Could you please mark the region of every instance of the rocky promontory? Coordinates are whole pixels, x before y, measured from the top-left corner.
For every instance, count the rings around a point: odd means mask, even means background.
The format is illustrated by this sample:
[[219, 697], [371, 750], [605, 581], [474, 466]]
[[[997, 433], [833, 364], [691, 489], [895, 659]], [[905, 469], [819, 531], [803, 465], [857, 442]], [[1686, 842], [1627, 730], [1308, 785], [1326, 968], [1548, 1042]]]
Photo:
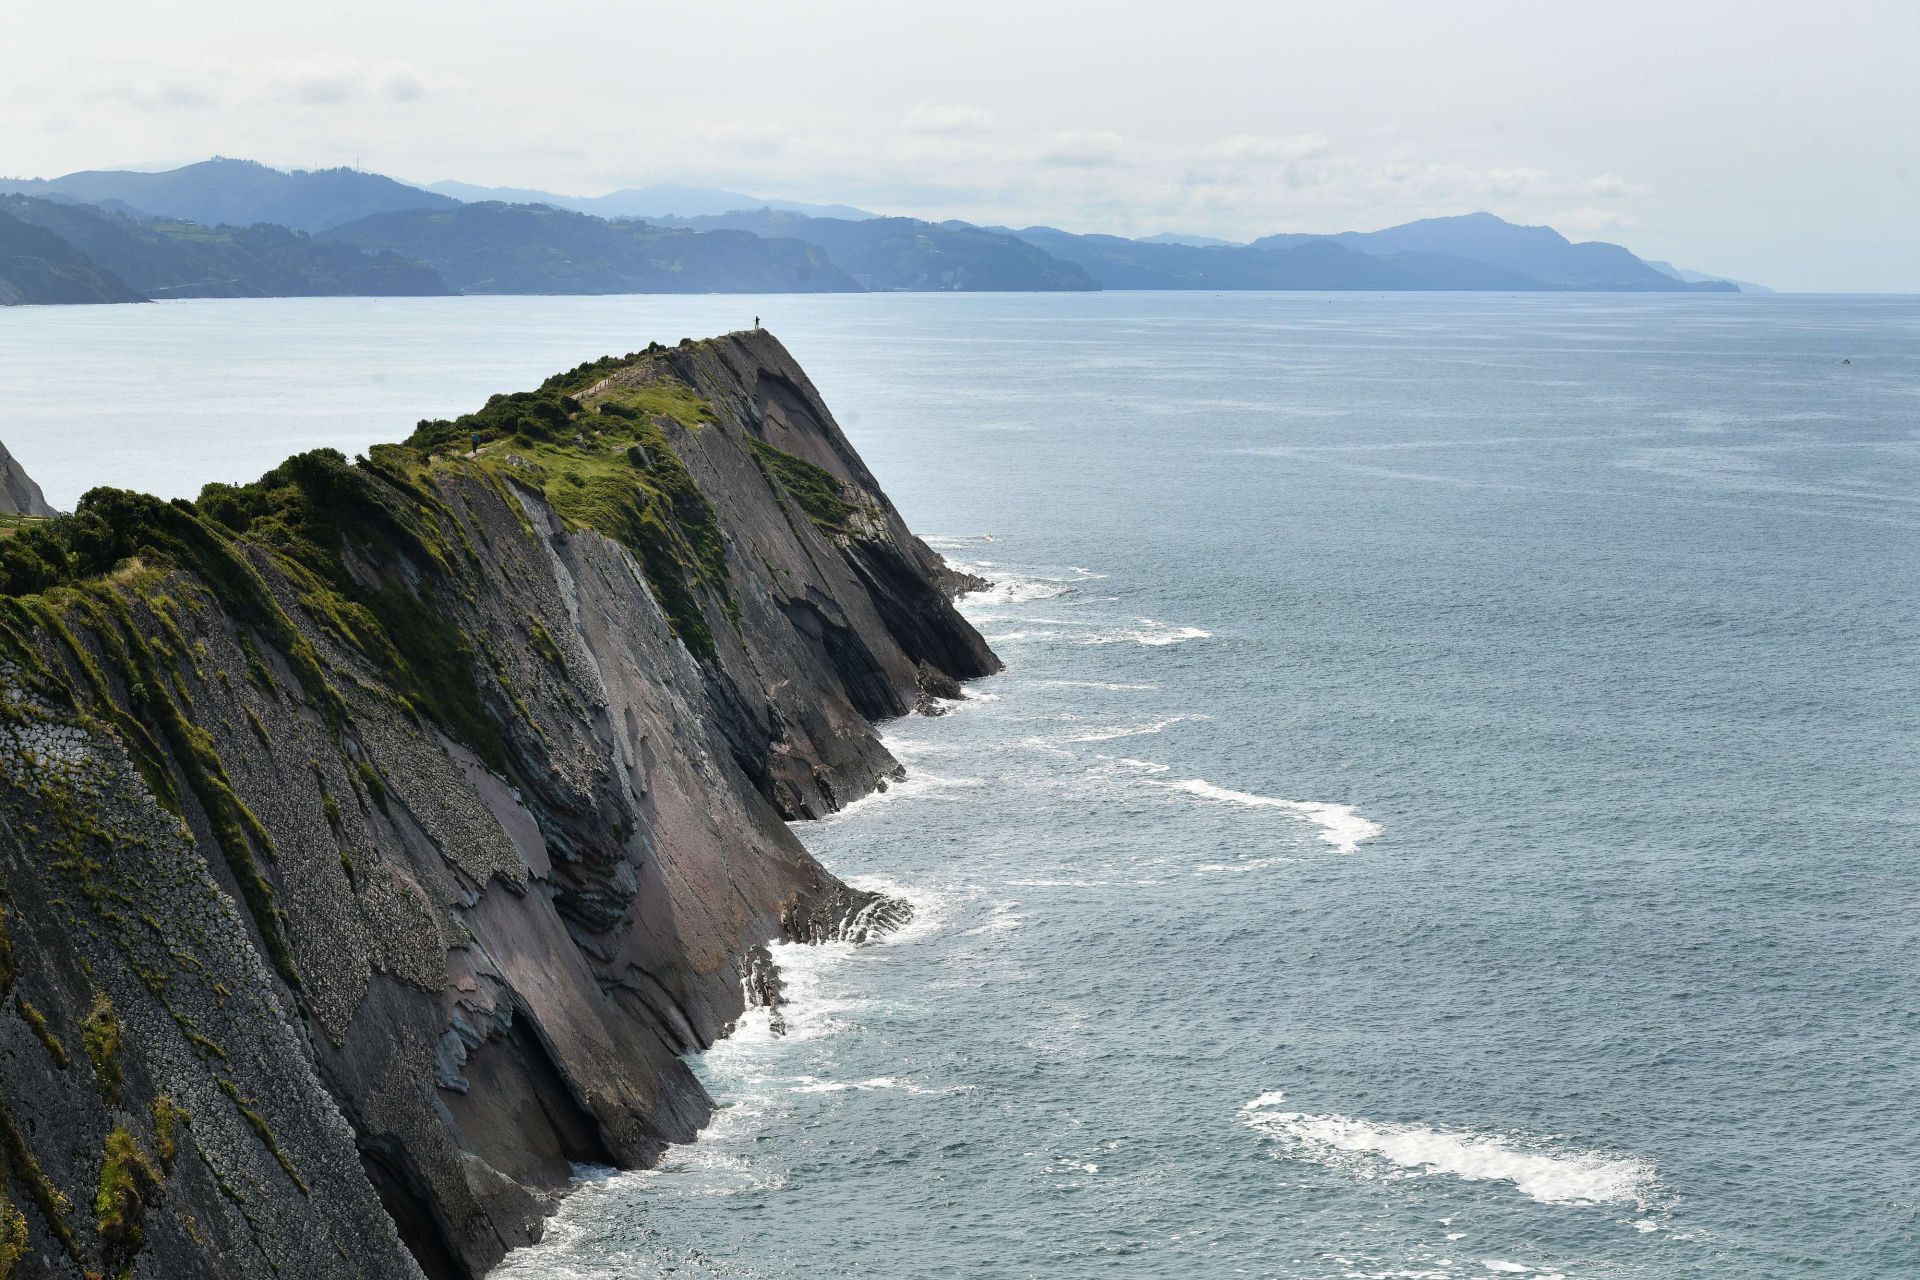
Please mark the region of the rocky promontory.
[[712, 1104], [682, 1059], [725, 1033], [752, 994], [778, 988], [766, 943], [866, 936], [903, 918], [904, 906], [845, 887], [809, 856], [785, 821], [829, 812], [900, 772], [872, 728], [998, 666], [948, 595], [964, 583], [907, 529], [784, 347], [758, 331], [597, 360], [352, 461], [326, 450], [296, 456], [251, 485], [212, 485], [193, 503], [94, 489], [73, 514], [22, 525], [0, 548], [0, 1277], [475, 1277], [533, 1238], [578, 1162], [641, 1167], [700, 1128]]
[[57, 514], [47, 502], [40, 487], [2, 444], [0, 444], [0, 515], [35, 517], [46, 517]]

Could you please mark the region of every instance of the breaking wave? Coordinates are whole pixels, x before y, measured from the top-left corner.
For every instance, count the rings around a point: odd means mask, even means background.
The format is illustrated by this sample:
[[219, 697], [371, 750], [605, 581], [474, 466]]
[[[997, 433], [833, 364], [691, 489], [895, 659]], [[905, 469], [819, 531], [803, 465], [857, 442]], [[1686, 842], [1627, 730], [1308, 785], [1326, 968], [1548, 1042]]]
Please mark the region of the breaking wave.
[[1138, 619], [1140, 626], [1104, 632], [1097, 632], [1080, 639], [1079, 643], [1085, 645], [1099, 645], [1131, 642], [1150, 647], [1160, 647], [1178, 644], [1191, 640], [1210, 638], [1212, 633], [1201, 628], [1189, 626], [1173, 626], [1142, 617]]
[[1212, 717], [1199, 714], [1180, 714], [1134, 725], [1100, 726], [1063, 738], [1063, 742], [1079, 743], [1109, 741], [1119, 738], [1157, 734], [1176, 724], [1189, 721], [1206, 720]]
[[1354, 853], [1360, 843], [1379, 835], [1384, 829], [1381, 824], [1359, 814], [1352, 805], [1323, 802], [1285, 800], [1219, 787], [1203, 779], [1191, 778], [1163, 784], [1172, 788], [1201, 798], [1249, 807], [1279, 809], [1303, 816], [1322, 828], [1320, 839], [1344, 853]]
[[805, 820], [807, 825], [816, 827], [841, 821], [853, 814], [868, 811], [884, 803], [913, 795], [952, 788], [971, 788], [983, 786], [983, 781], [977, 778], [940, 776], [916, 769], [908, 772], [905, 777], [892, 781], [883, 789], [877, 789], [850, 801], [838, 810], [813, 820]]
[[1063, 596], [1071, 590], [1071, 583], [1003, 574], [996, 578], [990, 586], [982, 590], [964, 593], [959, 601], [963, 608], [1026, 603]]
[[1272, 1139], [1283, 1155], [1347, 1171], [1364, 1178], [1402, 1178], [1443, 1174], [1466, 1180], [1506, 1182], [1537, 1202], [1563, 1205], [1629, 1203], [1644, 1206], [1655, 1176], [1652, 1166], [1643, 1160], [1597, 1152], [1557, 1149], [1542, 1141], [1410, 1125], [1379, 1123], [1337, 1114], [1319, 1115], [1282, 1109], [1283, 1092], [1264, 1093], [1241, 1108], [1240, 1122]]

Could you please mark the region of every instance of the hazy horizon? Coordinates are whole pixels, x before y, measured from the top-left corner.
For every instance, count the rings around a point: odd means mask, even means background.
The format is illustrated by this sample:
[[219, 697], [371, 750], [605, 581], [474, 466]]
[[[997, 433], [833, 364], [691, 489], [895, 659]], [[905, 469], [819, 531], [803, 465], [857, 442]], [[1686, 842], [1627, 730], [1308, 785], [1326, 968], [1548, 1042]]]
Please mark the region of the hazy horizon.
[[215, 0], [168, 12], [112, 0], [88, 10], [23, 11], [0, 38], [18, 71], [0, 93], [0, 121], [14, 145], [0, 164], [23, 177], [234, 155], [286, 168], [352, 165], [420, 184], [446, 180], [585, 195], [657, 182], [720, 187], [770, 199], [847, 204], [885, 213], [1140, 236], [1169, 231], [1244, 240], [1275, 232], [1367, 229], [1475, 210], [1626, 245], [1642, 256], [1796, 291], [1920, 292], [1920, 130], [1920, 82], [1907, 67], [1920, 9], [1865, 0], [1825, 5], [1707, 3], [1549, 12], [1503, 0], [1438, 11], [1404, 4], [1189, 6], [1176, 21], [1145, 5], [976, 5], [962, 13], [809, 3], [742, 14], [689, 8], [609, 15], [571, 0], [536, 13], [485, 0], [450, 18], [438, 5], [349, 3], [281, 13]]

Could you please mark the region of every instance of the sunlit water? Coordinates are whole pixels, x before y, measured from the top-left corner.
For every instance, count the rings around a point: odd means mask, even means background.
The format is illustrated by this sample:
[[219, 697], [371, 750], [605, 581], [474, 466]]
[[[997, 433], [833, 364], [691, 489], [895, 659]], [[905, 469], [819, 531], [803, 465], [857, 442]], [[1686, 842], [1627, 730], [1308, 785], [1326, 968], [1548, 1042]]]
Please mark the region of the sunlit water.
[[882, 946], [779, 950], [794, 1001], [781, 1039], [756, 1015], [698, 1065], [723, 1110], [705, 1137], [648, 1173], [590, 1173], [538, 1245], [504, 1270], [525, 1280], [631, 1277], [1904, 1277], [1920, 1273], [1920, 892], [1920, 302], [1866, 299], [1109, 295], [1047, 297], [480, 299], [244, 302], [0, 312], [0, 435], [62, 505], [102, 480], [185, 494], [321, 442], [351, 451], [593, 355], [767, 319], [803, 361], [912, 525], [999, 583], [965, 607], [1010, 665], [951, 714], [887, 727], [909, 782], [800, 833], [830, 867], [916, 903], [916, 923]]

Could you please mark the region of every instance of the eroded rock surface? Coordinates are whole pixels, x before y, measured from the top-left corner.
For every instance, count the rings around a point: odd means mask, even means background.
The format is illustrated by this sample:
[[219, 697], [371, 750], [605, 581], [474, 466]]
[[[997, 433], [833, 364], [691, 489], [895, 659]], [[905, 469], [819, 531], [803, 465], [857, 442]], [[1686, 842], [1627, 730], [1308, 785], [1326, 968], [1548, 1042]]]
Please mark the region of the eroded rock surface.
[[960, 579], [908, 531], [785, 349], [759, 332], [601, 361], [355, 464], [304, 454], [255, 485], [180, 505], [98, 490], [0, 568], [0, 869], [4, 874], [0, 1031], [0, 1274], [251, 1277], [476, 1276], [538, 1233], [574, 1162], [642, 1166], [705, 1122], [711, 1103], [681, 1059], [724, 1033], [749, 1000], [778, 1002], [767, 942], [867, 939], [904, 921], [906, 904], [843, 886], [808, 855], [783, 820], [825, 814], [901, 773], [871, 728], [998, 666], [949, 600]]

